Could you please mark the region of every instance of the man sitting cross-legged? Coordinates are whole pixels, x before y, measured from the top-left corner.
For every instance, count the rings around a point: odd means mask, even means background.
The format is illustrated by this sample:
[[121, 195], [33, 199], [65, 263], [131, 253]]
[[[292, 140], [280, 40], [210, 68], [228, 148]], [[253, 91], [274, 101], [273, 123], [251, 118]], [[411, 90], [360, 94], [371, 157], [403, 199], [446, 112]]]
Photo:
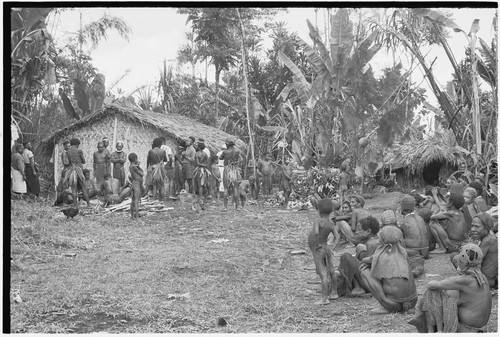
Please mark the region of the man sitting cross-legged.
[[417, 278], [424, 273], [424, 260], [429, 258], [429, 234], [428, 226], [419, 214], [415, 212], [416, 201], [414, 197], [406, 194], [401, 200], [401, 214], [404, 218], [399, 221], [399, 227], [403, 234], [405, 247], [409, 258], [410, 267], [414, 277]]
[[415, 317], [407, 323], [417, 326], [418, 332], [484, 332], [483, 328], [488, 322], [492, 306], [492, 297], [486, 276], [481, 272], [480, 268], [483, 256], [481, 248], [474, 244], [470, 243], [461, 247], [460, 251], [456, 258], [458, 275], [449, 277], [440, 281], [428, 281], [427, 289], [420, 299], [416, 307]]
[[407, 253], [403, 245], [402, 233], [397, 227], [391, 226], [384, 226], [379, 233], [380, 243], [372, 256], [363, 259], [359, 268], [362, 279], [372, 294], [383, 307], [370, 311], [373, 313], [378, 313], [399, 312], [406, 311], [414, 307], [417, 301], [417, 295], [415, 282], [409, 266]]
[[369, 238], [356, 246], [356, 256], [353, 256], [346, 251], [340, 258], [338, 270], [340, 274], [337, 291], [340, 297], [345, 294], [360, 294], [370, 291], [369, 287], [364, 282], [361, 277], [359, 270], [360, 262], [363, 258], [371, 256], [379, 245], [379, 240], [377, 236], [380, 226], [377, 220], [371, 216], [360, 221], [360, 231], [364, 233], [365, 232], [369, 234]]
[[462, 194], [451, 192], [449, 198], [447, 205], [448, 210], [431, 216], [430, 227], [431, 234], [440, 246], [446, 249], [446, 252], [457, 251], [460, 245], [465, 239], [466, 228], [464, 216], [460, 209], [464, 203], [464, 199]]
[[[358, 233], [359, 225], [360, 220], [366, 218], [370, 215], [367, 210], [363, 209], [365, 202], [364, 198], [358, 195], [355, 195], [350, 198], [352, 210], [351, 221], [350, 225], [344, 220], [336, 222], [340, 231], [348, 241], [356, 245], [363, 241], [368, 239], [369, 235], [362, 235]], [[336, 221], [336, 218], [331, 220]]]

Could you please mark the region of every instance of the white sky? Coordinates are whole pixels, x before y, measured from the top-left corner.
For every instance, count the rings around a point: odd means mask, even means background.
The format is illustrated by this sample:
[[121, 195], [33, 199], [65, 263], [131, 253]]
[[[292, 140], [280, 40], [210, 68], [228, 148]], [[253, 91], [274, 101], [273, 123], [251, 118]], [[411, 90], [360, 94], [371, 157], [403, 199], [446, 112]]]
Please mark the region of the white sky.
[[[110, 15], [120, 17], [132, 28], [132, 33], [128, 42], [113, 31], [109, 33], [108, 39], [100, 44], [97, 49], [92, 51], [93, 63], [106, 78], [107, 87], [130, 69], [129, 74], [119, 83], [117, 87], [128, 93], [141, 86], [150, 84], [156, 86], [163, 60], [174, 63], [178, 51], [182, 45], [186, 43], [185, 32], [190, 30], [186, 22], [187, 16], [178, 14], [175, 8], [83, 8], [62, 13], [49, 23], [49, 30], [57, 41], [62, 44], [70, 35], [78, 30], [80, 23], [79, 17], [81, 11], [84, 25], [99, 18], [106, 12]], [[489, 44], [493, 35], [492, 22], [496, 9], [479, 9], [461, 8], [447, 10], [452, 11], [455, 22], [467, 32], [475, 18], [480, 19], [480, 29], [478, 35]], [[310, 42], [306, 20], [309, 19], [314, 25], [315, 19], [315, 12], [313, 8], [290, 8], [287, 13], [280, 13], [274, 20], [286, 22], [290, 31], [296, 31], [306, 42]], [[428, 57], [429, 63], [437, 56], [437, 60], [434, 66], [436, 76], [442, 86], [451, 78], [452, 68], [444, 52], [439, 48], [434, 48]], [[464, 57], [467, 43], [465, 36], [461, 33], [449, 32], [452, 38], [449, 42], [458, 62]], [[373, 68], [380, 73], [381, 69], [391, 66], [394, 62], [392, 58], [380, 52], [371, 62]], [[322, 32], [324, 25], [324, 9], [319, 9], [318, 14], [318, 26]], [[418, 83], [422, 80], [421, 70], [414, 72], [413, 81]], [[427, 97], [431, 103], [435, 103], [436, 99], [428, 88]], [[196, 71], [197, 76], [204, 77], [204, 67], [200, 66]], [[213, 79], [213, 71], [209, 71], [209, 81]], [[425, 81], [421, 84], [428, 87]], [[270, 41], [263, 46], [269, 46]]]

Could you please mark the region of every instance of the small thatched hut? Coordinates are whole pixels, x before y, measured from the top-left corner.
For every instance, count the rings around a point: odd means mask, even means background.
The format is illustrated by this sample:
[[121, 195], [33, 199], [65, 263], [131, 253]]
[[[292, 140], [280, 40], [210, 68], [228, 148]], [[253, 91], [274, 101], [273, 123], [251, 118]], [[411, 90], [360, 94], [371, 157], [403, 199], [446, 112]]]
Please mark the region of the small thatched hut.
[[[86, 162], [85, 167], [92, 170], [93, 153], [97, 150], [97, 142], [106, 136], [110, 141], [109, 150], [113, 153], [116, 141], [124, 141], [124, 151], [128, 154], [134, 151], [138, 156], [141, 166], [145, 169], [148, 150], [152, 149], [152, 142], [154, 138], [164, 136], [167, 140], [167, 144], [175, 151], [180, 142], [187, 140], [189, 136], [204, 139], [207, 148], [213, 152], [217, 153], [230, 135], [216, 128], [202, 124], [185, 116], [174, 114], [163, 114], [113, 104], [106, 105], [103, 109], [57, 131], [43, 139], [41, 143], [41, 164], [54, 166], [54, 178], [57, 183], [63, 166], [60, 162], [60, 154], [63, 148], [61, 143], [65, 139], [78, 138], [81, 142], [80, 147], [84, 153]], [[242, 149], [246, 146], [244, 142], [233, 136], [236, 140], [236, 146]], [[127, 173], [129, 164], [127, 160], [125, 167]]]
[[394, 146], [384, 159], [386, 166], [390, 166], [395, 173], [398, 184], [404, 186], [409, 184], [415, 187], [419, 187], [427, 185], [437, 185], [440, 180], [445, 179], [458, 168], [459, 162], [458, 158], [453, 155], [453, 148], [445, 143], [435, 139], [430, 139], [426, 140], [417, 140]]

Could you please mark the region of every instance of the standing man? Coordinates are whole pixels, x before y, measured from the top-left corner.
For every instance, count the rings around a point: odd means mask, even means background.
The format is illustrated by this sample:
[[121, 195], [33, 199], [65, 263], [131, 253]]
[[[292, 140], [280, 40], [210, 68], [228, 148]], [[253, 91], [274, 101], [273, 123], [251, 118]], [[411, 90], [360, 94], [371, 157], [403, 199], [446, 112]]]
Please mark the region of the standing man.
[[37, 199], [39, 197], [40, 189], [37, 166], [34, 160], [34, 156], [32, 150], [32, 145], [29, 141], [23, 144], [24, 148], [22, 156], [23, 156], [25, 167], [25, 172], [27, 188], [27, 192], [34, 195]]
[[105, 161], [107, 166], [106, 167], [106, 173], [111, 173], [111, 169], [110, 158], [111, 155], [109, 150], [108, 148], [109, 144], [109, 140], [107, 137], [103, 137], [102, 141], [104, 146]]
[[224, 207], [227, 211], [227, 203], [229, 195], [233, 195], [233, 200], [235, 204], [236, 209], [238, 209], [238, 186], [241, 179], [241, 175], [239, 171], [239, 167], [240, 155], [239, 151], [234, 147], [235, 143], [230, 137], [225, 140], [227, 149], [223, 151], [219, 158], [224, 161], [223, 181], [224, 189]]
[[78, 207], [77, 194], [77, 187], [79, 187], [82, 191], [84, 199], [87, 203], [87, 207], [90, 207], [90, 204], [88, 195], [87, 190], [84, 185], [83, 165], [85, 162], [83, 151], [79, 148], [80, 140], [76, 138], [72, 138], [70, 142], [71, 147], [67, 151], [67, 155], [71, 166], [66, 173], [64, 180], [69, 179], [69, 184], [72, 190], [73, 204]]
[[193, 145], [195, 141], [195, 137], [190, 136], [187, 142], [187, 146], [183, 156], [183, 166], [186, 180], [188, 184], [189, 191], [188, 192], [192, 194], [193, 192], [193, 186], [194, 168], [194, 164], [196, 151]]
[[61, 198], [59, 198], [59, 197], [67, 187], [64, 182], [64, 178], [66, 173], [70, 166], [69, 160], [67, 155], [67, 151], [70, 147], [70, 141], [66, 139], [67, 140], [63, 140], [63, 150], [61, 154], [61, 162], [63, 166], [63, 168], [56, 190], [57, 191], [56, 200]]
[[97, 145], [98, 150], [94, 152], [93, 157], [93, 164], [94, 176], [99, 190], [105, 179], [104, 176], [108, 172], [107, 167], [108, 163], [107, 162], [107, 155], [105, 151], [104, 142], [100, 141]]
[[110, 161], [113, 165], [113, 178], [118, 179], [120, 183], [120, 187], [123, 187], [125, 184], [125, 178], [126, 180], [124, 165], [127, 158], [126, 154], [123, 150], [123, 142], [119, 140], [116, 144], [116, 150], [111, 154]]

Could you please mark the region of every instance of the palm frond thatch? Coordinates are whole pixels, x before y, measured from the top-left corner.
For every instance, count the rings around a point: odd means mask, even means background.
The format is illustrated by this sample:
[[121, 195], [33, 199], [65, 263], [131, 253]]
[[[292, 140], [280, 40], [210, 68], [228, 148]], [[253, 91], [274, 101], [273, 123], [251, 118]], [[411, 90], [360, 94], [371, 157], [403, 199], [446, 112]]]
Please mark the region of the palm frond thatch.
[[[231, 135], [218, 129], [195, 121], [185, 116], [171, 113], [165, 114], [128, 107], [117, 104], [111, 104], [103, 107], [104, 108], [92, 114], [88, 115], [76, 122], [56, 131], [42, 140], [42, 144], [52, 144], [62, 138], [74, 131], [103, 120], [107, 117], [114, 115], [120, 115], [128, 120], [135, 123], [139, 123], [143, 126], [150, 126], [161, 131], [164, 135], [181, 140], [186, 140], [191, 136], [200, 137], [205, 139], [206, 148], [216, 153], [221, 150], [226, 138]], [[246, 148], [245, 143], [233, 136], [236, 146], [240, 148]]]
[[399, 145], [395, 145], [392, 151], [387, 154], [385, 159], [386, 165], [391, 165], [393, 169], [403, 168], [407, 174], [422, 174], [425, 167], [434, 162], [448, 163], [454, 165], [458, 165], [458, 158], [453, 155], [453, 148], [446, 144], [437, 140], [420, 140], [412, 141]]

